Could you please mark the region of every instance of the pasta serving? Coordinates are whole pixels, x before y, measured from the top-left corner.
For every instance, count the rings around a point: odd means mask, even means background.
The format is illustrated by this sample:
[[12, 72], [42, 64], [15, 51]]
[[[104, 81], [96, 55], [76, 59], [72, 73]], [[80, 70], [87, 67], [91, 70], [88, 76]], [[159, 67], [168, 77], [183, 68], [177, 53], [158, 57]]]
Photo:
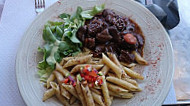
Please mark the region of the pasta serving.
[[[121, 64], [117, 58], [112, 58], [116, 55], [112, 53], [107, 53], [107, 57], [103, 52], [102, 56], [102, 59], [94, 59], [91, 54], [87, 54], [83, 53], [86, 55], [73, 57], [68, 59], [68, 57], [63, 58], [64, 62], [60, 64], [56, 62], [56, 68], [47, 80], [46, 85], [47, 89], [44, 93], [43, 98], [42, 100], [45, 101], [50, 98], [54, 96], [58, 97], [57, 98], [63, 105], [68, 106], [75, 104], [77, 105], [90, 106], [109, 106], [112, 104], [113, 98], [122, 98], [129, 99], [133, 97], [135, 92], [140, 92], [141, 90], [142, 89], [138, 87], [138, 84], [135, 79], [138, 79], [143, 80], [144, 78], [143, 76], [134, 71], [129, 68], [131, 67], [127, 67]], [[139, 59], [139, 56], [135, 57]], [[145, 61], [144, 58], [143, 61]]]

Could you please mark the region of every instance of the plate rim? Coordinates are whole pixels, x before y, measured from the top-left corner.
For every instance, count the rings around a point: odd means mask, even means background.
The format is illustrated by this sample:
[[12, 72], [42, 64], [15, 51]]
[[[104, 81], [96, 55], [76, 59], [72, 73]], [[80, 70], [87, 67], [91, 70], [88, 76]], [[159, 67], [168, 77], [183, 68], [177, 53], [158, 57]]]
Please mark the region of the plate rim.
[[[161, 25], [161, 28], [167, 36], [166, 35], [166, 39], [167, 39], [170, 46], [169, 46], [171, 50], [171, 54], [172, 53], [170, 57], [171, 57], [171, 59], [172, 63], [170, 64], [172, 64], [171, 67], [172, 72], [171, 79], [169, 79], [169, 84], [168, 82], [169, 85], [166, 90], [167, 92], [164, 98], [159, 98], [154, 102], [156, 103], [154, 104], [158, 106], [160, 105], [156, 104], [157, 101], [158, 103], [159, 99], [161, 100], [159, 101], [163, 101], [162, 102], [161, 106], [164, 102], [164, 101], [168, 95], [172, 82], [172, 81], [174, 74], [174, 70], [175, 66], [174, 68], [175, 65], [174, 60], [174, 56], [173, 47], [171, 41], [169, 37], [169, 35], [166, 30], [160, 22], [152, 12], [146, 8], [141, 4], [139, 2], [135, 2], [134, 0], [134, 4], [135, 3], [140, 7], [144, 8], [146, 12], [157, 20], [159, 24], [160, 27]], [[128, 0], [131, 1], [133, 0]]]

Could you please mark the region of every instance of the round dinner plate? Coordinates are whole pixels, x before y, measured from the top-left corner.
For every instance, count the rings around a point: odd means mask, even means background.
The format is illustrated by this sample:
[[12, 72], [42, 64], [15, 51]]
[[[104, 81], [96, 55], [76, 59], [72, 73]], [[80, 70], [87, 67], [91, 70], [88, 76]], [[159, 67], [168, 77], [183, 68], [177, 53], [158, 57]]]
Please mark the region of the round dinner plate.
[[144, 58], [149, 62], [149, 66], [144, 66], [138, 65], [135, 67], [135, 71], [143, 75], [145, 79], [142, 81], [138, 80], [139, 85], [142, 91], [135, 94], [134, 98], [130, 99], [114, 99], [112, 106], [122, 106], [126, 105], [133, 106], [146, 106], [161, 105], [165, 99], [168, 93], [172, 81], [173, 71], [174, 73], [173, 52], [171, 42], [166, 31], [154, 15], [145, 8], [140, 4], [132, 0], [65, 0], [57, 2], [48, 8], [35, 19], [29, 27], [21, 41], [20, 47], [18, 51], [16, 62], [16, 70], [17, 80], [20, 92], [24, 100], [28, 106], [61, 106], [61, 103], [56, 100], [56, 98], [51, 98], [44, 102], [42, 100], [43, 94], [45, 90], [42, 83], [40, 83], [39, 78], [37, 74], [37, 63], [42, 60], [42, 56], [37, 52], [37, 48], [43, 45], [42, 35], [42, 31], [45, 23], [49, 20], [53, 21], [58, 20], [58, 15], [65, 12], [68, 13], [75, 13], [77, 6], [81, 6], [83, 9], [87, 9], [91, 8], [95, 5], [100, 5], [105, 3], [105, 7], [111, 9], [124, 16], [129, 17], [137, 23], [140, 27], [145, 37]]

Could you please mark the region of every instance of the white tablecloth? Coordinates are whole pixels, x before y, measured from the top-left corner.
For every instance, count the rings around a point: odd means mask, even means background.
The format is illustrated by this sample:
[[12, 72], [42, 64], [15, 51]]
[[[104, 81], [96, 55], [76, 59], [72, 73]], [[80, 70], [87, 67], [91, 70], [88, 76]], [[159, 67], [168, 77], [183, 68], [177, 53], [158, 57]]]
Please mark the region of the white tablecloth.
[[[3, 11], [0, 24], [0, 106], [25, 106], [25, 104], [20, 94], [19, 93], [18, 87], [15, 74], [15, 62], [16, 56], [20, 41], [23, 35], [23, 34], [34, 19], [35, 19], [36, 15], [34, 7], [34, 0], [6, 0]], [[176, 103], [175, 93], [174, 90], [173, 85], [172, 83], [171, 89], [164, 103], [165, 104], [172, 104]], [[46, 8], [53, 3], [58, 0], [46, 0]]]

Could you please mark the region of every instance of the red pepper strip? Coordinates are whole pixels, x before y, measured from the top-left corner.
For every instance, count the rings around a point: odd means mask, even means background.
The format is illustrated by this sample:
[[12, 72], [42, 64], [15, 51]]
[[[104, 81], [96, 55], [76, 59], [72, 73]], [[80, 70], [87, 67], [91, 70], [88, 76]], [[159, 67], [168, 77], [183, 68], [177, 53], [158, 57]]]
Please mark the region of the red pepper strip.
[[89, 75], [95, 77], [97, 77], [97, 74], [93, 69], [90, 73], [89, 71]]
[[81, 73], [80, 75], [82, 76], [80, 77], [84, 77], [85, 75]]
[[102, 79], [102, 77], [100, 76], [98, 76], [97, 79], [98, 80]]
[[99, 81], [99, 85], [102, 85], [103, 81], [101, 78]]
[[90, 76], [86, 75], [85, 77], [84, 75], [85, 80], [90, 81], [91, 77], [90, 79]]
[[86, 68], [90, 67], [90, 65], [86, 65], [85, 68], [88, 69]]
[[103, 82], [103, 80], [101, 76], [100, 75], [97, 79], [99, 85], [101, 85]]
[[90, 82], [94, 82], [93, 79], [95, 77], [91, 76], [90, 77]]
[[85, 68], [83, 71], [85, 74], [89, 74], [89, 71]]
[[93, 79], [93, 82], [95, 82], [97, 78], [95, 76]]
[[68, 83], [69, 79], [67, 78], [63, 80], [63, 83], [66, 83], [64, 84]]

